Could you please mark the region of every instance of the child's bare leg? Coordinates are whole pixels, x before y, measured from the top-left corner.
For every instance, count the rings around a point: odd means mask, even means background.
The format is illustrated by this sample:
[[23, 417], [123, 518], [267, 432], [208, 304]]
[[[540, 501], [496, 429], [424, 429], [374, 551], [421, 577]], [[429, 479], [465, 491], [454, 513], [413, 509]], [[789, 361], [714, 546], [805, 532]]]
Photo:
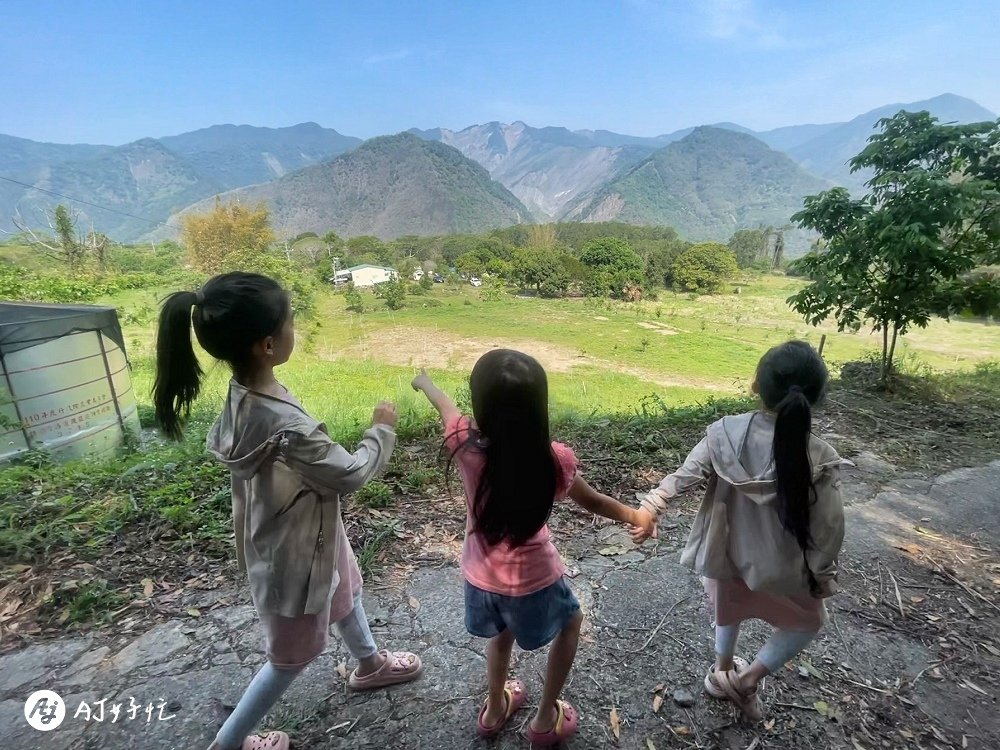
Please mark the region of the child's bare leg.
[[557, 717], [556, 701], [561, 693], [576, 655], [583, 618], [582, 614], [578, 609], [572, 619], [553, 641], [549, 654], [542, 696], [535, 716], [531, 722], [531, 729], [541, 733], [549, 731], [554, 727]]
[[488, 677], [488, 693], [486, 709], [483, 716], [482, 722], [485, 727], [495, 727], [503, 718], [507, 709], [504, 691], [505, 684], [508, 675], [512, 648], [515, 640], [512, 632], [508, 628], [488, 641], [486, 650]]

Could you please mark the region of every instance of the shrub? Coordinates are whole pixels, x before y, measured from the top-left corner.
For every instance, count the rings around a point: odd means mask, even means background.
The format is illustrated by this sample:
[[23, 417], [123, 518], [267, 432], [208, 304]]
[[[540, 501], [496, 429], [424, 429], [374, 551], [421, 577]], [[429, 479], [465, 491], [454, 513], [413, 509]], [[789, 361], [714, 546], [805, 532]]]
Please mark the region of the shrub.
[[711, 293], [721, 288], [725, 281], [735, 276], [739, 272], [735, 256], [727, 246], [720, 243], [700, 243], [691, 246], [680, 255], [675, 262], [673, 270], [675, 286], [681, 290], [702, 293]]
[[349, 283], [345, 292], [346, 309], [353, 312], [359, 313], [363, 313], [365, 309], [363, 296], [353, 283]]

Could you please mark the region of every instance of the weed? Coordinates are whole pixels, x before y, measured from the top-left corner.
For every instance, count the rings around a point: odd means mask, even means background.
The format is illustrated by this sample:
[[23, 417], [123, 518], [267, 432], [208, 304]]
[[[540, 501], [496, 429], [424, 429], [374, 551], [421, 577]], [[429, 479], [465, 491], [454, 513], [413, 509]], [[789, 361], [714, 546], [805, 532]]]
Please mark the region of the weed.
[[65, 581], [53, 594], [52, 598], [43, 605], [48, 609], [59, 611], [58, 622], [66, 624], [77, 624], [95, 621], [100, 622], [110, 622], [113, 611], [121, 607], [126, 601], [124, 597], [110, 586], [105, 579], [95, 579], [82, 585], [76, 580]]
[[388, 522], [379, 522], [374, 524], [368, 529], [363, 544], [357, 554], [357, 562], [364, 578], [371, 575], [375, 570], [379, 555], [388, 542], [401, 531], [401, 525], [397, 520]]
[[384, 508], [388, 506], [392, 503], [394, 497], [394, 493], [391, 487], [385, 483], [377, 480], [368, 483], [360, 488], [354, 495], [357, 502], [365, 507], [376, 508]]

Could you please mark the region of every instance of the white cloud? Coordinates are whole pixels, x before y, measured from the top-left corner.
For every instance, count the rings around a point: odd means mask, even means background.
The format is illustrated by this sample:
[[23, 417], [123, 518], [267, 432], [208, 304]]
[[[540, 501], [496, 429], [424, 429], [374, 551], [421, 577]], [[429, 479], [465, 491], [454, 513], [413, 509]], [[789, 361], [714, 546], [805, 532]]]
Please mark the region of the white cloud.
[[699, 36], [719, 41], [763, 49], [776, 49], [790, 46], [788, 39], [782, 34], [783, 18], [776, 12], [761, 10], [759, 0], [689, 0], [685, 3], [674, 0], [625, 0], [626, 4], [647, 18], [673, 30], [692, 29]]

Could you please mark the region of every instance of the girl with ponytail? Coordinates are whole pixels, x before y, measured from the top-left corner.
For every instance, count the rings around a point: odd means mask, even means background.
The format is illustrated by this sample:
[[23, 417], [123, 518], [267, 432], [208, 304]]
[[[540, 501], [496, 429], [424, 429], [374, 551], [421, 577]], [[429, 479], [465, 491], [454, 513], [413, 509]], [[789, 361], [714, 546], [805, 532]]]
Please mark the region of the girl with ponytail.
[[[749, 720], [758, 720], [763, 716], [757, 688], [763, 678], [779, 669], [811, 642], [827, 619], [824, 599], [837, 591], [837, 560], [845, 532], [840, 486], [840, 467], [843, 462], [832, 447], [811, 433], [812, 409], [823, 396], [829, 376], [816, 350], [803, 341], [790, 341], [769, 350], [759, 362], [752, 389], [761, 399], [760, 410], [714, 422], [680, 468], [643, 499], [633, 537], [638, 543], [656, 534], [656, 519], [671, 498], [707, 482], [706, 496], [692, 527], [681, 561], [701, 575], [715, 612], [716, 662], [704, 680], [705, 691], [713, 697], [732, 700]], [[751, 664], [735, 654], [741, 622], [761, 618], [777, 629]]]
[[203, 350], [232, 369], [226, 403], [206, 438], [209, 451], [230, 470], [237, 562], [249, 578], [250, 590], [266, 637], [267, 659], [216, 736], [209, 750], [288, 750], [290, 738], [283, 732], [250, 734], [303, 668], [325, 649], [331, 623], [359, 664], [347, 681], [352, 689], [365, 690], [417, 679], [423, 667], [415, 654], [377, 649], [362, 604], [362, 579], [343, 526], [340, 510], [341, 497], [358, 489], [386, 466], [395, 443], [396, 407], [384, 401], [375, 408], [372, 423], [353, 453], [331, 440], [324, 425], [312, 418], [275, 377], [274, 369], [288, 361], [294, 348], [293, 315], [288, 295], [275, 280], [256, 274], [236, 272], [213, 277], [197, 292], [177, 292], [165, 299], [159, 320], [153, 400], [160, 429], [173, 440], [182, 438], [184, 420], [200, 390], [203, 373], [192, 344], [191, 328]]

